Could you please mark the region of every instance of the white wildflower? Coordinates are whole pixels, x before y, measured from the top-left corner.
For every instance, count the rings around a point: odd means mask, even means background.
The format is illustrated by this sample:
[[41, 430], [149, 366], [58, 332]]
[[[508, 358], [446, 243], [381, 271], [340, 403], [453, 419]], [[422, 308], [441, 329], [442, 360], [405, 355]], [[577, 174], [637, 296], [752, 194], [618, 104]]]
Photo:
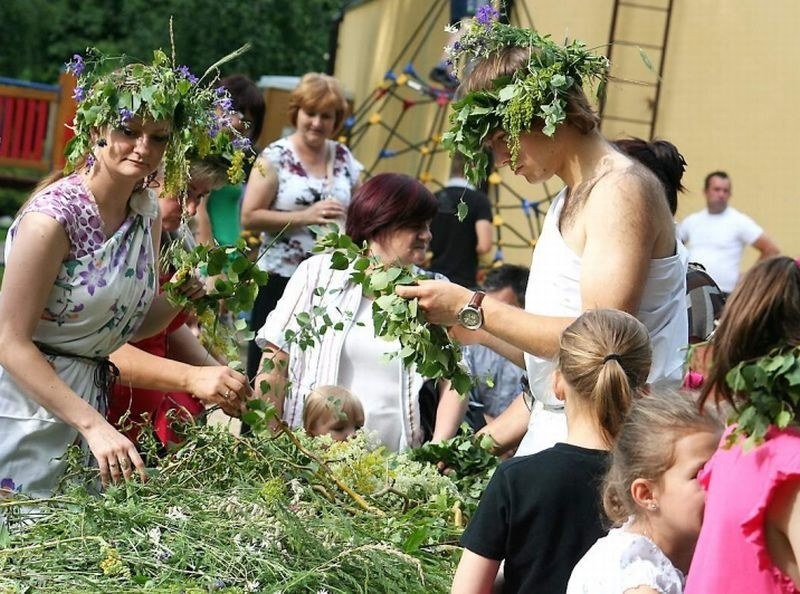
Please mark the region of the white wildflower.
[[159, 545], [161, 538], [161, 529], [158, 527], [152, 527], [148, 532], [148, 537], [151, 543], [155, 545]]
[[257, 592], [260, 587], [260, 582], [256, 580], [252, 581], [249, 581], [245, 583], [245, 591], [248, 592]]
[[166, 517], [172, 520], [177, 521], [187, 521], [188, 517], [179, 506], [171, 506], [167, 511]]
[[298, 505], [302, 497], [303, 492], [303, 488], [299, 480], [295, 478], [289, 482], [289, 486], [292, 492], [292, 496], [291, 505]]

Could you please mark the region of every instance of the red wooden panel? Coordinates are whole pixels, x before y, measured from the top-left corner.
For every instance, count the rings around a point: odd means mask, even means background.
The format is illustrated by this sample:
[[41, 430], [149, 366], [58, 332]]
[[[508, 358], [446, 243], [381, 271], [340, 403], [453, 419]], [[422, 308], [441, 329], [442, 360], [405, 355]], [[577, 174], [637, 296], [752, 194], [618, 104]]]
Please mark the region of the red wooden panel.
[[22, 127], [25, 114], [25, 107], [27, 100], [23, 98], [17, 98], [13, 100], [15, 104], [14, 113], [14, 117], [11, 124], [12, 143], [11, 150], [11, 156], [18, 159], [22, 157], [22, 148], [24, 136]]
[[36, 107], [37, 101], [34, 99], [27, 99], [25, 103], [24, 116], [24, 130], [21, 148], [21, 152], [20, 156], [24, 159], [32, 159], [32, 148], [34, 144], [33, 134], [35, 127], [35, 121], [37, 113]]
[[2, 101], [3, 110], [2, 141], [0, 141], [0, 156], [10, 157], [13, 138], [12, 120], [14, 109], [14, 100], [10, 97], [0, 97], [0, 101]]
[[39, 161], [44, 159], [43, 151], [47, 130], [49, 110], [49, 105], [48, 101], [37, 101], [37, 112], [36, 125], [34, 133], [34, 143], [32, 149], [32, 159]]

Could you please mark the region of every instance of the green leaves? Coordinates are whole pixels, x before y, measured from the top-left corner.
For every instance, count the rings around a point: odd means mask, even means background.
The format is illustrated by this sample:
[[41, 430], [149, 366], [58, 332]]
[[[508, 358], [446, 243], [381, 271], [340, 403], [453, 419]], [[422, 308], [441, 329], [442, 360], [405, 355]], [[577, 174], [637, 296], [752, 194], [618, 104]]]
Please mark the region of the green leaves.
[[498, 463], [498, 459], [490, 452], [495, 443], [489, 435], [475, 436], [467, 425], [463, 424], [455, 437], [438, 443], [427, 443], [410, 451], [409, 456], [415, 460], [444, 466], [448, 477], [456, 484], [466, 501], [468, 511], [476, 507], [494, 468]]
[[[236, 318], [239, 313], [252, 311], [259, 286], [265, 285], [269, 277], [248, 258], [249, 249], [244, 240], [240, 240], [233, 246], [214, 246], [198, 245], [188, 252], [180, 240], [167, 247], [162, 255], [161, 264], [163, 269], [175, 269], [175, 274], [162, 287], [172, 305], [195, 312], [201, 327], [203, 343], [213, 351], [222, 354], [233, 364], [239, 359], [239, 342], [245, 339], [243, 335], [246, 325], [235, 323], [232, 327], [219, 322], [222, 310]], [[213, 290], [198, 299], [190, 300], [180, 292], [180, 288], [197, 270], [215, 278]]]
[[729, 437], [728, 444], [734, 444], [741, 436], [746, 438], [744, 445], [746, 449], [756, 446], [763, 441], [770, 426], [785, 428], [800, 421], [800, 347], [779, 347], [763, 357], [741, 363], [727, 373], [726, 382], [733, 392], [742, 401], [729, 419], [737, 424], [736, 429]]
[[405, 366], [415, 365], [418, 372], [425, 377], [434, 379], [443, 378], [451, 380], [454, 388], [461, 394], [466, 394], [472, 386], [472, 379], [462, 366], [460, 347], [451, 341], [446, 331], [441, 327], [429, 324], [420, 311], [416, 300], [407, 300], [398, 296], [395, 291], [396, 286], [414, 284], [420, 277], [408, 268], [396, 265], [386, 265], [375, 258], [367, 256], [366, 246], [357, 247], [348, 236], [332, 231], [318, 236], [314, 251], [318, 253], [328, 250], [331, 256], [331, 267], [338, 270], [351, 269], [350, 281], [362, 286], [365, 295], [374, 297], [372, 309], [373, 325], [376, 336], [389, 340], [399, 340], [400, 346], [399, 355]]
[[457, 217], [460, 223], [464, 221], [468, 213], [468, 205], [464, 202], [462, 198], [459, 202], [457, 209]]

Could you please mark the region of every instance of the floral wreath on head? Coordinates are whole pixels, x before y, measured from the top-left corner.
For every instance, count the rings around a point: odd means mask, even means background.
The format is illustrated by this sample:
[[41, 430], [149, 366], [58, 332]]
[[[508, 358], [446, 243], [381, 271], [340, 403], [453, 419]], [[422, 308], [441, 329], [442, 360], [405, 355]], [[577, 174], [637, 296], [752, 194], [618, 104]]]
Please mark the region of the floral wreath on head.
[[94, 132], [101, 128], [122, 126], [136, 115], [143, 119], [172, 121], [172, 129], [164, 155], [164, 190], [183, 197], [187, 193], [191, 161], [217, 156], [228, 164], [227, 175], [232, 184], [244, 182], [244, 162], [250, 158], [250, 140], [231, 126], [232, 100], [226, 89], [215, 85], [218, 79], [217, 67], [246, 51], [244, 46], [211, 66], [200, 79], [193, 75], [187, 66], [176, 67], [162, 50], [155, 50], [152, 64], [126, 63], [125, 57], [107, 57], [95, 48], [87, 48], [85, 57], [76, 53], [64, 68], [78, 78], [74, 98], [78, 102], [73, 127], [75, 135], [66, 146], [66, 172], [72, 172], [88, 154], [90, 163], [94, 160]]
[[443, 144], [452, 154], [459, 153], [465, 157], [465, 177], [476, 185], [485, 177], [489, 159], [483, 147], [491, 132], [500, 129], [506, 132], [512, 167], [516, 167], [520, 145], [519, 135], [530, 130], [536, 117], [544, 122], [542, 133], [552, 137], [557, 127], [566, 120], [567, 96], [569, 91], [575, 87], [581, 88], [584, 83], [597, 84], [598, 96], [608, 75], [609, 63], [606, 57], [591, 53], [581, 41], [575, 41], [561, 45], [535, 32], [499, 22], [499, 14], [489, 5], [478, 10], [475, 18], [465, 25], [467, 29], [460, 39], [447, 49], [456, 75], [476, 59], [486, 58], [507, 47], [529, 48], [528, 64], [509, 76], [503, 76], [495, 80], [491, 89], [476, 90], [467, 94], [454, 103], [450, 119], [451, 128], [443, 137]]

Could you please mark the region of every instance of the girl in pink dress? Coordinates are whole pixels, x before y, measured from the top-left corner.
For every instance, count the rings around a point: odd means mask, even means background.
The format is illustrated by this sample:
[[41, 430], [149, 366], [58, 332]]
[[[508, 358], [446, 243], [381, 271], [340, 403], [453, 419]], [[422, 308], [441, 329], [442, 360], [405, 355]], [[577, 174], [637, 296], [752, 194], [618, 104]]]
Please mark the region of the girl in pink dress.
[[[800, 549], [800, 384], [796, 381], [800, 340], [800, 264], [787, 257], [775, 257], [759, 263], [747, 274], [728, 301], [713, 342], [713, 363], [702, 392], [701, 401], [712, 399], [719, 403], [726, 402], [735, 408], [738, 423], [728, 428], [719, 448], [699, 477], [707, 492], [704, 521], [687, 580], [685, 594], [715, 593], [738, 594], [800, 594], [800, 572], [797, 567]], [[768, 395], [751, 399], [748, 393], [731, 389], [725, 376], [739, 364], [763, 357], [777, 348], [785, 348], [784, 364], [790, 371], [772, 385]], [[764, 418], [766, 432], [762, 441], [754, 448], [743, 447], [752, 423], [754, 408]]]

